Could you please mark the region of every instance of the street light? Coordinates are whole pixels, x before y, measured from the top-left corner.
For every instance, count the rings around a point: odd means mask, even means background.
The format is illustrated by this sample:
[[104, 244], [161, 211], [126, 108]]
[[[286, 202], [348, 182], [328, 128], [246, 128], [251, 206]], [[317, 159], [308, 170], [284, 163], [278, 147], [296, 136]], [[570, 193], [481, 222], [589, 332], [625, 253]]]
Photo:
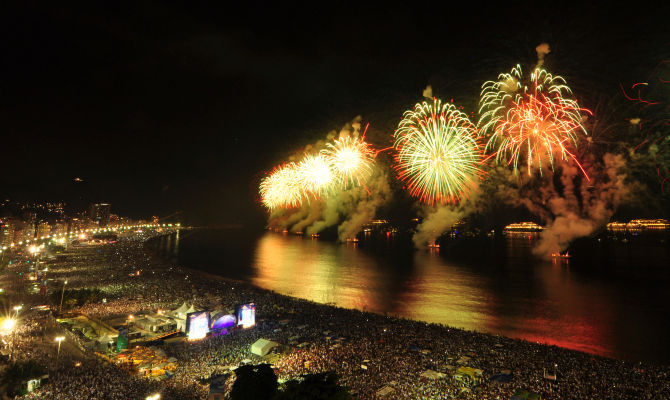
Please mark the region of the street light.
[[9, 359], [11, 360], [13, 359], [14, 341], [16, 330], [15, 332], [16, 319], [8, 317], [2, 322], [2, 334], [7, 336], [11, 335], [11, 341]]
[[3, 321], [2, 326], [2, 333], [4, 334], [8, 334], [12, 331], [16, 324], [16, 320], [12, 318], [7, 318]]
[[66, 338], [62, 336], [58, 336], [60, 337], [56, 337], [55, 340], [58, 344], [57, 358], [58, 358], [60, 351], [61, 342]]
[[161, 394], [157, 393], [146, 397], [146, 400], [156, 400], [160, 399], [160, 395]]
[[16, 317], [18, 318], [19, 311], [21, 310], [23, 306], [21, 305], [16, 305], [18, 306], [14, 306], [13, 309], [16, 313]]
[[61, 297], [60, 306], [59, 312], [62, 313], [62, 308], [64, 293], [65, 287], [67, 284], [67, 280], [65, 280], [62, 289], [62, 293]]

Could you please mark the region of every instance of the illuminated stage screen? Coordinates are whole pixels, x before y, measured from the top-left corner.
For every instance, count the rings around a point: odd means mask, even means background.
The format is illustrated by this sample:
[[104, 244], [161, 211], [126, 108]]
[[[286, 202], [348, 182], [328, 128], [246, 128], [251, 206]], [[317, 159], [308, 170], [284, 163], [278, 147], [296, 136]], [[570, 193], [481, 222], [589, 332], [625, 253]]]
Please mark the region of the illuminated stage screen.
[[205, 337], [209, 331], [210, 321], [210, 316], [209, 311], [200, 311], [198, 312], [188, 313], [186, 316], [186, 333], [189, 340], [201, 339]]
[[237, 313], [237, 321], [238, 326], [240, 325], [244, 328], [250, 327], [255, 325], [255, 303], [248, 303], [238, 306]]

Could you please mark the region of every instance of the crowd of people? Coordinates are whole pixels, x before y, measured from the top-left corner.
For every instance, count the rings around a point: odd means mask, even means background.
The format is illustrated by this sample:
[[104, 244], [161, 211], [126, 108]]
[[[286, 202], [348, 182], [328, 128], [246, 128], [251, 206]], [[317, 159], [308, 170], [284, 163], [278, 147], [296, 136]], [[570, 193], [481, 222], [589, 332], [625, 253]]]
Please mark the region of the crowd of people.
[[[103, 320], [144, 311], [173, 309], [188, 301], [203, 310], [233, 310], [236, 304], [255, 302], [257, 325], [247, 329], [235, 329], [225, 334], [214, 334], [202, 340], [164, 344], [165, 353], [179, 361], [173, 377], [160, 382], [135, 376], [95, 355], [70, 349], [56, 357], [52, 341], [45, 343], [45, 329], [59, 329], [26, 317], [23, 337], [16, 343], [23, 358], [43, 359], [50, 369], [50, 381], [25, 399], [121, 399], [144, 398], [154, 393], [161, 393], [161, 399], [203, 399], [207, 397], [210, 376], [227, 373], [240, 364], [265, 362], [250, 353], [250, 345], [262, 337], [282, 344], [271, 360], [278, 379], [287, 380], [308, 373], [337, 371], [340, 381], [359, 399], [373, 399], [381, 388], [390, 387], [394, 399], [507, 399], [520, 388], [541, 394], [544, 399], [657, 399], [670, 398], [670, 367], [622, 361], [524, 341], [319, 304], [282, 295], [246, 284], [222, 279], [181, 267], [147, 249], [146, 240], [165, 232], [126, 233], [117, 243], [97, 246], [69, 248], [64, 259], [49, 264], [49, 276], [54, 283], [67, 281], [67, 288], [98, 288], [104, 293], [105, 299], [70, 310]], [[461, 365], [483, 371], [473, 387], [466, 388], [452, 377]], [[508, 382], [492, 381], [490, 377], [502, 372], [510, 378]], [[427, 369], [442, 374], [437, 379], [421, 376]]]

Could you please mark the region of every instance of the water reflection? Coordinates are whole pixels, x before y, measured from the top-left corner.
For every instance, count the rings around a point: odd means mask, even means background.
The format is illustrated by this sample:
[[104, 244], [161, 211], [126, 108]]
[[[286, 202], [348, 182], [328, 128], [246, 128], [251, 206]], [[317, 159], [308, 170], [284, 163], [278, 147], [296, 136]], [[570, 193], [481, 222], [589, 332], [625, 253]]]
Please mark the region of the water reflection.
[[298, 237], [267, 234], [259, 240], [254, 265], [256, 270], [252, 281], [255, 285], [282, 293], [324, 303], [336, 304], [343, 307], [365, 309], [383, 313], [383, 309], [373, 294], [379, 292], [375, 286], [383, 280], [376, 268], [368, 268], [375, 264], [370, 257], [358, 251], [354, 245], [346, 246], [327, 245], [315, 240], [304, 240]]
[[[183, 265], [241, 280], [281, 293], [320, 302], [507, 336], [615, 357], [670, 364], [670, 350], [666, 342], [670, 334], [670, 323], [666, 307], [670, 302], [670, 284], [669, 253], [667, 247], [627, 243], [620, 249], [618, 243], [607, 243], [590, 258], [581, 256], [554, 262], [537, 262], [530, 255], [537, 234], [514, 235], [499, 243], [478, 245], [468, 251], [416, 251], [395, 246], [364, 244], [341, 244], [287, 235], [268, 233], [261, 235], [243, 230], [183, 232], [181, 238], [157, 240], [158, 251], [171, 258], [176, 256]], [[484, 261], [461, 260], [458, 252], [490, 254]]]
[[604, 355], [636, 358], [629, 351], [617, 347], [617, 305], [611, 301], [618, 296], [617, 288], [604, 281], [585, 280], [573, 273], [568, 259], [543, 263], [531, 262], [530, 251], [537, 234], [528, 234], [507, 238], [506, 259], [494, 265], [470, 265], [449, 261], [435, 252], [417, 251], [406, 256], [373, 254], [362, 248], [274, 234], [267, 234], [259, 239], [256, 249], [251, 282], [258, 286], [314, 301], [448, 325], [465, 329], [492, 333]]

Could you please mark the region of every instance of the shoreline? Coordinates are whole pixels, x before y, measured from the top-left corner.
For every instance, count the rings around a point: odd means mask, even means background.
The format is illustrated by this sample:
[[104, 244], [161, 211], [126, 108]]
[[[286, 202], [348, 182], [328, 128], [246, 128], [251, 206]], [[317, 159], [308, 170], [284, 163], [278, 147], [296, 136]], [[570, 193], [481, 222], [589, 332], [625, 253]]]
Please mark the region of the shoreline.
[[[316, 305], [326, 306], [344, 310], [352, 310], [383, 317], [392, 318], [403, 321], [411, 321], [439, 326], [446, 329], [451, 329], [503, 338], [520, 341], [526, 343], [551, 347], [556, 347], [568, 351], [572, 351], [590, 356], [630, 363], [643, 363], [647, 365], [653, 365], [661, 367], [670, 367], [670, 363], [655, 362], [638, 359], [622, 357], [618, 357], [599, 353], [595, 351], [589, 351], [581, 349], [570, 348], [545, 342], [537, 342], [519, 337], [510, 336], [498, 333], [476, 330], [469, 330], [465, 328], [457, 327], [443, 323], [405, 317], [397, 314], [378, 312], [357, 308], [340, 306], [333, 302], [328, 303], [324, 303], [261, 287], [247, 281], [232, 278], [195, 268], [179, 265], [179, 268], [212, 280], [234, 283], [240, 285], [245, 285], [251, 289], [268, 292], [278, 296], [282, 296], [299, 301], [306, 301]], [[148, 240], [144, 247], [148, 253], [153, 257], [162, 262], [173, 262], [167, 257], [161, 256], [157, 250], [150, 248]], [[196, 229], [220, 229], [204, 227]], [[162, 236], [157, 236], [149, 240], [159, 239]]]
[[[594, 370], [600, 369], [594, 366], [598, 364], [608, 365], [607, 370], [613, 369], [612, 365], [625, 368], [632, 372], [657, 368], [663, 371], [662, 376], [668, 375], [668, 366], [628, 361], [561, 347], [478, 331], [470, 331], [441, 324], [425, 322], [397, 316], [387, 316], [369, 311], [346, 308], [331, 304], [326, 304], [284, 294], [256, 286], [248, 282], [240, 281], [192, 268], [181, 266], [179, 268], [201, 278], [247, 290], [257, 295], [251, 300], [256, 301], [257, 314], [261, 321], [259, 325], [270, 323], [282, 330], [281, 320], [287, 314], [279, 314], [269, 317], [264, 309], [267, 305], [257, 302], [256, 297], [270, 297], [288, 304], [295, 308], [311, 309], [313, 313], [321, 315], [342, 315], [346, 319], [353, 318], [360, 321], [362, 319], [373, 325], [380, 324], [387, 326], [395, 326], [400, 330], [432, 330], [431, 337], [457, 336], [464, 338], [466, 342], [486, 342], [493, 349], [512, 347], [530, 348], [532, 353], [545, 356], [539, 358], [554, 358], [570, 359], [576, 365], [591, 365]], [[537, 364], [535, 370], [521, 380], [535, 384], [524, 383], [517, 386], [543, 393], [543, 398], [561, 398], [551, 395], [569, 388], [574, 388], [576, 382], [569, 383], [571, 379], [563, 380], [563, 373], [559, 373], [559, 383], [544, 378], [544, 371]], [[439, 372], [448, 376], [451, 366], [466, 365], [484, 370], [484, 377], [507, 369], [501, 366], [495, 371], [477, 362], [473, 362], [478, 353], [469, 348], [455, 356], [447, 359], [456, 365], [449, 365], [446, 360], [441, 368], [436, 366], [432, 358], [430, 367], [434, 367]], [[500, 387], [481, 388], [474, 393], [476, 398], [491, 398], [486, 395], [500, 392]], [[315, 330], [326, 332], [332, 330], [332, 323], [326, 318]], [[355, 391], [362, 398], [376, 398], [372, 391], [363, 392]], [[421, 349], [432, 355], [437, 349], [431, 346]], [[157, 254], [152, 255], [161, 261], [167, 261]], [[517, 375], [522, 372], [514, 369], [511, 375]], [[384, 382], [379, 382], [377, 389], [384, 387]], [[457, 362], [465, 357], [470, 359], [462, 363]], [[265, 336], [270, 336], [267, 329], [263, 329]], [[511, 395], [513, 391], [508, 389], [506, 396]], [[405, 394], [402, 398], [415, 398]], [[334, 368], [338, 373], [342, 374], [339, 368]], [[433, 394], [444, 393], [444, 389]]]
[[[670, 398], [670, 367], [628, 362], [582, 352], [495, 335], [325, 304], [286, 295], [206, 272], [184, 267], [163, 258], [146, 248], [148, 237], [127, 236], [115, 244], [93, 249], [75, 250], [71, 263], [50, 268], [55, 277], [72, 279], [72, 288], [98, 288], [108, 293], [107, 302], [84, 305], [72, 310], [104, 319], [115, 315], [159, 309], [174, 309], [185, 301], [192, 302], [201, 310], [230, 310], [237, 304], [255, 301], [257, 325], [247, 329], [235, 329], [225, 335], [213, 336], [197, 341], [186, 341], [177, 346], [159, 345], [171, 357], [178, 359], [178, 366], [172, 378], [159, 382], [130, 375], [119, 367], [96, 361], [88, 361], [85, 369], [63, 364], [53, 372], [53, 381], [33, 398], [57, 399], [78, 397], [61, 393], [82, 393], [79, 382], [94, 374], [100, 382], [100, 390], [116, 390], [115, 394], [102, 398], [132, 398], [138, 394], [145, 397], [158, 389], [164, 399], [206, 399], [209, 388], [205, 383], [212, 375], [230, 373], [229, 368], [250, 361], [255, 364], [267, 361], [249, 353], [251, 344], [262, 338], [280, 343], [285, 349], [273, 359], [273, 369], [280, 380], [294, 379], [302, 374], [334, 371], [338, 373], [340, 384], [349, 388], [357, 399], [376, 399], [378, 391], [391, 387], [394, 399], [439, 398], [482, 399], [508, 399], [518, 388], [540, 393], [545, 399], [562, 398], [634, 398], [621, 393], [635, 393], [640, 398]], [[464, 391], [453, 376], [461, 366], [481, 372], [474, 387]], [[508, 378], [507, 384], [490, 380], [501, 373]], [[557, 372], [557, 380], [546, 379], [545, 372]], [[431, 370], [434, 378], [426, 378], [425, 374]], [[141, 276], [128, 274], [141, 269]], [[125, 384], [130, 378], [133, 383], [131, 388]], [[103, 378], [114, 374], [114, 379]]]
[[[408, 321], [435, 326], [443, 329], [460, 331], [464, 333], [484, 335], [494, 338], [501, 338], [533, 345], [555, 348], [592, 357], [596, 357], [608, 360], [634, 363], [639, 362], [614, 357], [610, 357], [590, 352], [563, 347], [546, 343], [535, 342], [519, 338], [475, 330], [469, 330], [448, 325], [404, 317], [397, 315], [389, 315], [372, 311], [355, 308], [349, 308], [340, 306], [334, 303], [322, 303], [308, 299], [278, 292], [273, 290], [260, 287], [249, 282], [226, 277], [210, 272], [204, 271], [194, 268], [184, 266], [179, 264], [175, 264], [182, 270], [198, 276], [220, 282], [229, 283], [246, 286], [248, 289], [266, 293], [276, 296], [280, 296], [292, 301], [305, 302], [314, 306], [331, 308], [337, 310], [355, 311], [362, 313], [390, 319], [392, 321]], [[171, 262], [145, 247], [145, 249], [151, 258], [160, 261], [166, 261]], [[669, 365], [644, 362], [645, 364], [656, 365], [662, 367]], [[162, 236], [156, 236], [155, 240]]]

